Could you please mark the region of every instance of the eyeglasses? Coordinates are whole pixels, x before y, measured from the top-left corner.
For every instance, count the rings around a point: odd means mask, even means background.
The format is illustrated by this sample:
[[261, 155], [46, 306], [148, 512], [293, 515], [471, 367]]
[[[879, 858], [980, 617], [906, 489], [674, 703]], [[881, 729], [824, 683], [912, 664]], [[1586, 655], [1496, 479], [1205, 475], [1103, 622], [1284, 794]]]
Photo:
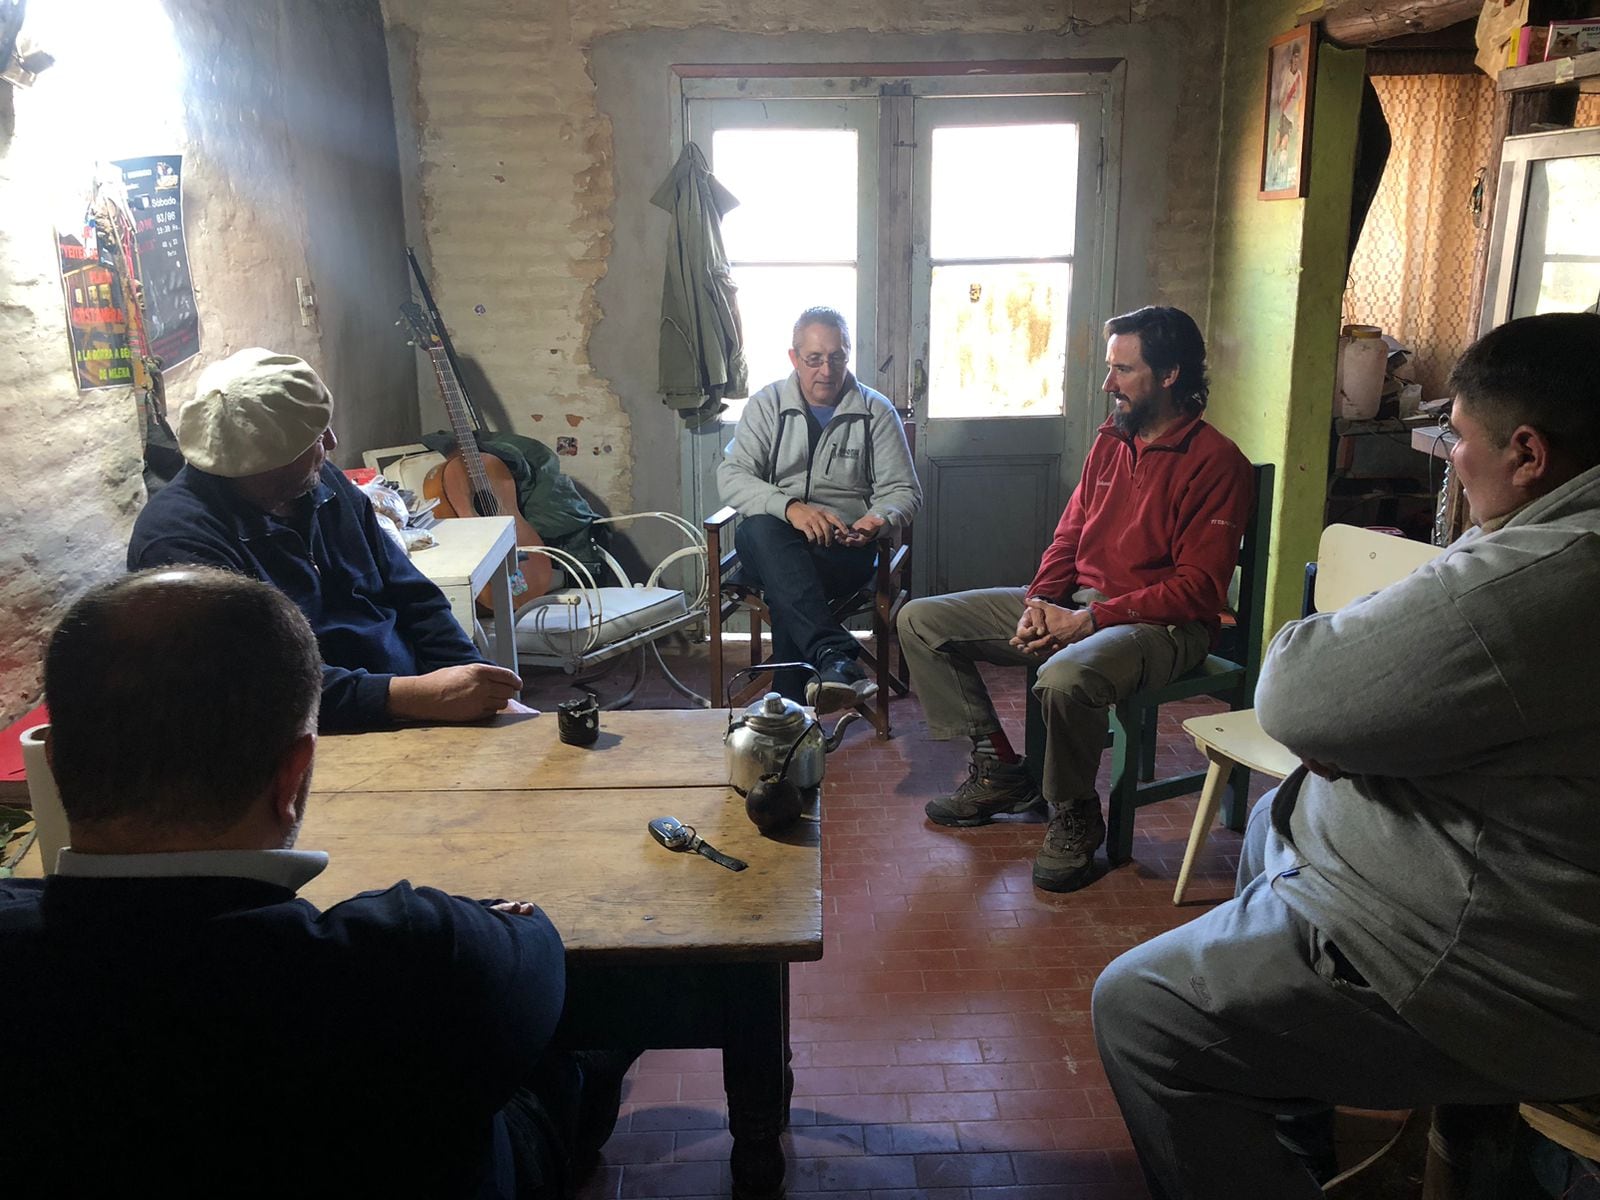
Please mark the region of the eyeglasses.
[[1450, 415], [1448, 411], [1441, 411], [1437, 417], [1437, 425], [1442, 434], [1449, 435], [1457, 434], [1450, 420]]
[[842, 368], [849, 360], [849, 355], [843, 351], [830, 354], [825, 356], [819, 353], [814, 353], [800, 356], [800, 361], [807, 367], [811, 369], [821, 368], [825, 363], [835, 369]]

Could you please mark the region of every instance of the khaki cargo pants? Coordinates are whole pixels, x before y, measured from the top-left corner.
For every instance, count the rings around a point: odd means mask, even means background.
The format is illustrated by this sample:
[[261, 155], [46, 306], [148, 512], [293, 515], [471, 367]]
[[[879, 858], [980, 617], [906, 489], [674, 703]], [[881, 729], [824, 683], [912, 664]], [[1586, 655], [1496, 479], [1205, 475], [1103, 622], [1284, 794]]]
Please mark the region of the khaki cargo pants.
[[[1167, 683], [1197, 666], [1208, 654], [1210, 638], [1206, 627], [1198, 622], [1180, 626], [1137, 624], [1111, 626], [1057, 652], [1042, 662], [1034, 692], [1041, 705], [1047, 735], [1042, 792], [1050, 803], [1070, 805], [1096, 799], [1095, 780], [1107, 736], [1110, 706], [1139, 690]], [[981, 589], [911, 600], [899, 614], [899, 640], [926, 715], [929, 736], [937, 740], [986, 737], [1002, 728], [976, 665], [981, 662], [1024, 667], [1038, 660], [1009, 644], [1023, 612], [1027, 591], [1021, 587]], [[1083, 591], [1074, 598], [1081, 604], [1100, 597]]]

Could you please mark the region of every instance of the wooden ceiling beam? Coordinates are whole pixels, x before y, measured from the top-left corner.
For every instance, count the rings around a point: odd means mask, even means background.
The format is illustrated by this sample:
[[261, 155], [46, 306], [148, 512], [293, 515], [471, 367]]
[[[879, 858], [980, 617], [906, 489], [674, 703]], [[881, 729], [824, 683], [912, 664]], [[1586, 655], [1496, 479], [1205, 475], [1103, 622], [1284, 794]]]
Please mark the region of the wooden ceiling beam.
[[1321, 22], [1326, 39], [1342, 47], [1364, 47], [1401, 35], [1432, 32], [1468, 19], [1475, 19], [1482, 7], [1482, 0], [1341, 0], [1334, 3], [1324, 3], [1320, 9], [1300, 15], [1299, 24]]

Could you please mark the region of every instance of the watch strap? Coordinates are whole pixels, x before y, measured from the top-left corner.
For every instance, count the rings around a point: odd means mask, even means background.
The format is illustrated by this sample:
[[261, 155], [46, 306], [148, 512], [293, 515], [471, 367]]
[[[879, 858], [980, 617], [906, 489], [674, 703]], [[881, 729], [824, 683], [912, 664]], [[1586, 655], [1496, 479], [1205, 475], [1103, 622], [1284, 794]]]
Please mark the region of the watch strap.
[[735, 872], [745, 870], [749, 864], [738, 858], [725, 854], [702, 840], [697, 848], [698, 853], [712, 861]]

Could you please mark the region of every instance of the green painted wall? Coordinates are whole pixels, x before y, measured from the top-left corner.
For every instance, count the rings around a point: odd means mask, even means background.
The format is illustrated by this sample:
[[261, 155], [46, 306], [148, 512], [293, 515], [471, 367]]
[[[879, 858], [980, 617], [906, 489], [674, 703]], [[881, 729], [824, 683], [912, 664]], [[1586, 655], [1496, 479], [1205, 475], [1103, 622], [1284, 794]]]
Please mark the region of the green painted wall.
[[1322, 526], [1335, 365], [1364, 53], [1319, 47], [1311, 124], [1312, 158], [1306, 199], [1258, 200], [1268, 40], [1294, 26], [1301, 4], [1294, 0], [1237, 0], [1229, 5], [1208, 341], [1212, 388], [1209, 416], [1253, 460], [1278, 464], [1266, 623], [1268, 635], [1300, 613], [1303, 564], [1314, 557]]

